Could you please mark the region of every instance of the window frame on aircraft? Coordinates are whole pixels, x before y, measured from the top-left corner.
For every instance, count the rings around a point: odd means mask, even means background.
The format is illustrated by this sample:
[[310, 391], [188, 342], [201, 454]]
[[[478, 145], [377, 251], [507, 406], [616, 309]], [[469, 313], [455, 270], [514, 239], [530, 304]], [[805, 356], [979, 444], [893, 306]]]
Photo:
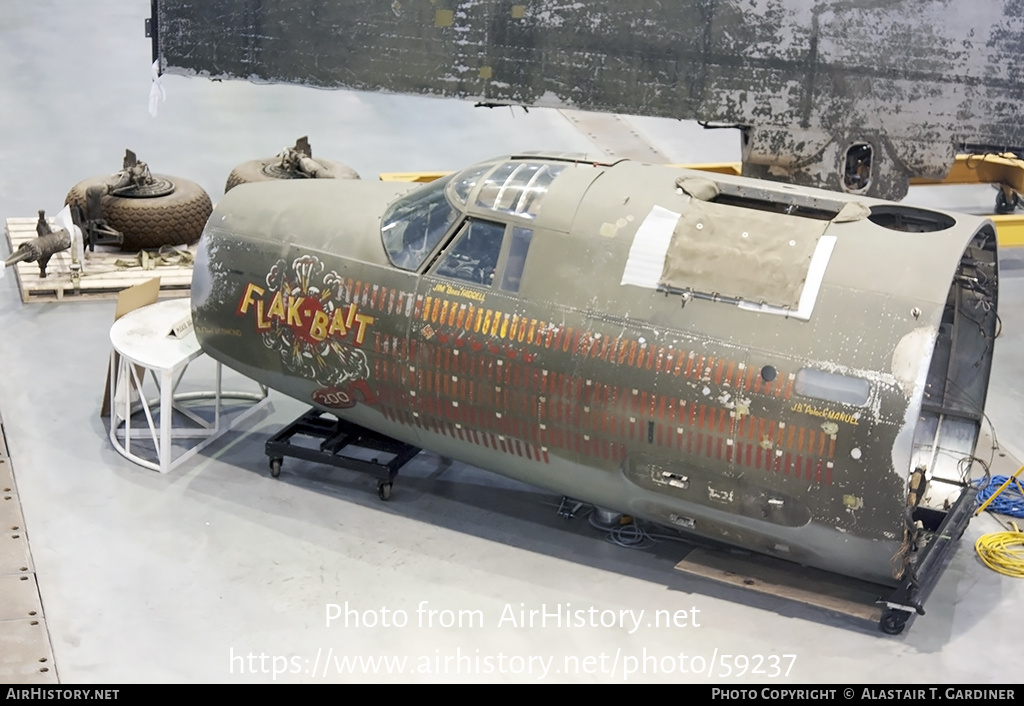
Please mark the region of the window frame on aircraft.
[[541, 160], [511, 160], [496, 164], [486, 176], [478, 179], [475, 188], [474, 207], [503, 214], [532, 220], [537, 217], [546, 195], [552, 184], [566, 167], [566, 163], [552, 162]]
[[533, 234], [533, 229], [520, 226], [514, 224], [510, 224], [511, 231], [502, 273], [500, 289], [512, 293], [518, 293], [521, 285], [521, 281]]
[[392, 202], [382, 215], [381, 230], [382, 243], [390, 261], [395, 267], [414, 272], [419, 270], [460, 219], [462, 211], [453, 204], [447, 193], [448, 187], [455, 175], [448, 175], [407, 193]]
[[[470, 217], [463, 221], [428, 268], [428, 273], [436, 277], [459, 281], [473, 286], [490, 289], [496, 281], [503, 281], [503, 271], [506, 259], [508, 224], [499, 221]], [[479, 241], [484, 241], [483, 249], [471, 244], [474, 235], [480, 235]], [[496, 246], [486, 243], [489, 238]]]
[[[399, 197], [388, 206], [381, 219], [382, 243], [390, 263], [399, 269], [415, 272], [434, 271], [445, 250], [451, 247], [469, 219], [489, 220], [478, 216], [482, 212], [493, 214], [493, 222], [519, 229], [505, 240], [494, 276], [503, 291], [518, 292], [533, 231], [524, 224], [535, 220], [549, 188], [569, 163], [539, 159], [512, 159], [477, 165], [430, 182]], [[515, 243], [514, 271], [504, 272], [507, 262], [505, 251]]]
[[470, 196], [484, 177], [495, 168], [496, 164], [490, 163], [466, 169], [458, 173], [451, 181], [451, 193], [454, 198], [462, 207], [466, 207], [470, 202]]

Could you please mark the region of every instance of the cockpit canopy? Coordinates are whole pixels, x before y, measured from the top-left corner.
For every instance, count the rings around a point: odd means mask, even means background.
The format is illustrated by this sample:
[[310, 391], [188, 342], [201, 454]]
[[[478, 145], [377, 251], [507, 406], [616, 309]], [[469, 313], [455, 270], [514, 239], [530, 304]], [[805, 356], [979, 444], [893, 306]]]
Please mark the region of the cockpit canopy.
[[[484, 215], [490, 212], [503, 223], [523, 219], [524, 225], [536, 218], [549, 187], [566, 166], [566, 162], [516, 159], [477, 165], [430, 183], [405, 195], [392, 203], [382, 218], [382, 239], [389, 258], [396, 267], [416, 272], [468, 209]], [[494, 235], [487, 235], [488, 240], [494, 240]], [[484, 229], [478, 224], [477, 231]]]

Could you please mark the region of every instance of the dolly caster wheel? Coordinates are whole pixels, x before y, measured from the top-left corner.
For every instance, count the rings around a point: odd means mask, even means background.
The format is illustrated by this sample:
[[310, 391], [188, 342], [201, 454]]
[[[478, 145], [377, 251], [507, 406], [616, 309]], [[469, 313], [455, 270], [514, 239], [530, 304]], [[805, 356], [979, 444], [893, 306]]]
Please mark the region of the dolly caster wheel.
[[392, 486], [392, 482], [379, 482], [377, 489], [377, 493], [380, 500], [384, 501], [388, 501], [391, 495]]
[[879, 625], [881, 630], [885, 633], [891, 635], [898, 635], [903, 632], [910, 614], [900, 610], [891, 609], [885, 611], [882, 616]]
[[997, 214], [1008, 214], [1014, 212], [1020, 204], [1020, 198], [1014, 191], [1008, 195], [1004, 189], [1000, 188], [996, 196], [995, 210]]
[[280, 475], [282, 464], [282, 459], [278, 458], [270, 459], [269, 466], [270, 464], [270, 476], [277, 479]]

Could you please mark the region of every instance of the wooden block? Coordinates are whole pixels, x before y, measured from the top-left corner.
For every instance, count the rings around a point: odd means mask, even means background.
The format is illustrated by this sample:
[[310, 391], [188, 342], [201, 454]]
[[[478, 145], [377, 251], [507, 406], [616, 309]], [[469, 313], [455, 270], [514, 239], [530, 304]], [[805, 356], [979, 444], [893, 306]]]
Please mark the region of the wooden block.
[[884, 606], [875, 601], [893, 592], [891, 588], [802, 566], [779, 559], [751, 554], [738, 554], [699, 548], [694, 550], [675, 566], [676, 570], [746, 589], [787, 599], [876, 623], [880, 620]]

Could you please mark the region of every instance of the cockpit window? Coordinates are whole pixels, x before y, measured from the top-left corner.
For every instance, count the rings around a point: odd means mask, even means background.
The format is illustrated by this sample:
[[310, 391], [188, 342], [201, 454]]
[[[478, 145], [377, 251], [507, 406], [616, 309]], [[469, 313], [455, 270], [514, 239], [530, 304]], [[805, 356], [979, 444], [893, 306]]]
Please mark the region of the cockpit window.
[[532, 229], [513, 227], [512, 239], [507, 260], [501, 282], [501, 289], [511, 292], [519, 292], [521, 280], [525, 265], [526, 258], [532, 238]]
[[484, 181], [477, 197], [477, 206], [500, 212], [534, 219], [539, 211], [542, 200], [551, 184], [567, 165], [551, 163], [523, 161], [505, 162], [496, 168]]
[[442, 255], [434, 273], [440, 276], [448, 277], [489, 287], [493, 282], [497, 263], [501, 252], [505, 228], [503, 224], [474, 220], [470, 220]]
[[458, 213], [445, 196], [445, 188], [453, 177], [449, 176], [437, 180], [411, 192], [394, 202], [385, 213], [382, 219], [382, 238], [389, 257], [396, 266], [408, 270], [417, 270], [454, 222]]
[[459, 174], [454, 178], [452, 191], [454, 195], [463, 205], [467, 204], [470, 193], [482, 176], [493, 168], [494, 164], [488, 164], [483, 166], [467, 170]]

